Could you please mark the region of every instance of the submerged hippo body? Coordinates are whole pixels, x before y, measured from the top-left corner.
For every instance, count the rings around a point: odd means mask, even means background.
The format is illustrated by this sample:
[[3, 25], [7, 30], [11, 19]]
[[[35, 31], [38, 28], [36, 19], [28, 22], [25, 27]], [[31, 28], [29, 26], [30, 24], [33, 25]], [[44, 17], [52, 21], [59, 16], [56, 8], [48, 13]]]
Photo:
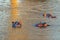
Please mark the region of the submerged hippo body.
[[44, 22], [45, 23], [40, 23], [35, 26], [37, 27], [41, 27], [39, 28], [44, 27], [51, 26], [49, 25]]

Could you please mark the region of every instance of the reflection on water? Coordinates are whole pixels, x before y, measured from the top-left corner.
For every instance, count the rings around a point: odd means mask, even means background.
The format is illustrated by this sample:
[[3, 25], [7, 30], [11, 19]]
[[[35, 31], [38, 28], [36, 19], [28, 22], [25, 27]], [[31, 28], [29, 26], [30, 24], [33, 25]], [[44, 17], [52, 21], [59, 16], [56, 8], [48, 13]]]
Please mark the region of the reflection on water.
[[[0, 40], [10, 40], [11, 39], [11, 40], [60, 40], [60, 35], [59, 34], [60, 34], [60, 27], [56, 25], [60, 25], [60, 22], [59, 21], [60, 21], [60, 14], [59, 13], [60, 13], [60, 5], [59, 4], [60, 4], [60, 1], [59, 0], [50, 0], [50, 1], [47, 1], [42, 3], [42, 2], [39, 2], [39, 1], [34, 1], [32, 2], [32, 1], [26, 1], [26, 0], [23, 0], [22, 2], [19, 0], [20, 1], [18, 5], [19, 5], [17, 9], [18, 10], [17, 13], [16, 13], [16, 10], [12, 11], [14, 14], [12, 14], [10, 9], [11, 7], [10, 7], [10, 3], [9, 3], [10, 1], [4, 1], [3, 0], [2, 1], [0, 0], [0, 4], [1, 6], [0, 6]], [[40, 28], [37, 28], [33, 26], [36, 23], [40, 22], [40, 20], [44, 20], [43, 17], [41, 16], [42, 13], [44, 13], [45, 10], [47, 13], [50, 13], [50, 10], [52, 10], [53, 11], [53, 15], [56, 15], [57, 16], [57, 19], [47, 19], [47, 23], [49, 23], [50, 25], [53, 25], [46, 28], [42, 28], [41, 30]], [[22, 18], [23, 21], [23, 26], [22, 29], [18, 29], [17, 27], [16, 29], [11, 28], [11, 26], [10, 26], [11, 24], [10, 24], [12, 20], [11, 20], [11, 17], [14, 17], [12, 19], [14, 18], [14, 21], [15, 19], [20, 20]], [[16, 16], [15, 13], [17, 14], [18, 13], [19, 16]], [[15, 18], [14, 18], [15, 17]]]

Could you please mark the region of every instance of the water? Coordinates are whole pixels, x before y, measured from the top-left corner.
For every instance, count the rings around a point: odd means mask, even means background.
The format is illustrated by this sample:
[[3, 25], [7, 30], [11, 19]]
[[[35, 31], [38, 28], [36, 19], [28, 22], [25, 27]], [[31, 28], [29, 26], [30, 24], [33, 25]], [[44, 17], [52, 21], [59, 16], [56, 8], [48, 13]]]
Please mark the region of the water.
[[[7, 1], [1, 0], [0, 1], [0, 40], [6, 40], [8, 33], [7, 29], [8, 30], [7, 28], [9, 24], [8, 25], [9, 15], [10, 17], [9, 11], [9, 7], [8, 3], [9, 5], [8, 0]], [[7, 10], [8, 10], [8, 11], [7, 12]]]
[[[60, 19], [60, 1], [58, 0], [52, 0], [44, 2], [43, 3], [38, 1], [35, 1], [31, 2], [33, 1], [29, 1], [23, 0], [24, 1], [19, 1], [19, 7], [18, 12], [20, 13], [17, 13], [21, 16], [18, 18], [22, 18], [23, 24], [22, 28], [20, 29], [16, 28], [16, 29], [11, 28], [11, 24], [9, 23], [12, 23], [8, 21], [13, 21], [9, 19], [11, 19], [10, 16], [11, 18], [10, 7], [10, 1], [5, 0], [7, 1], [5, 1], [1, 0], [3, 1], [0, 0], [0, 6], [1, 4], [0, 9], [0, 40], [60, 40], [60, 21], [59, 23]], [[33, 25], [40, 22], [42, 19], [44, 21], [43, 17], [41, 16], [44, 12], [45, 11], [48, 13], [50, 13], [50, 10], [54, 11], [52, 12], [53, 14], [54, 15], [58, 18], [54, 19], [48, 19], [47, 17], [47, 23], [51, 25], [52, 26], [50, 26], [46, 28], [41, 28], [41, 29], [34, 26]], [[12, 17], [13, 17], [13, 16], [12, 15]]]

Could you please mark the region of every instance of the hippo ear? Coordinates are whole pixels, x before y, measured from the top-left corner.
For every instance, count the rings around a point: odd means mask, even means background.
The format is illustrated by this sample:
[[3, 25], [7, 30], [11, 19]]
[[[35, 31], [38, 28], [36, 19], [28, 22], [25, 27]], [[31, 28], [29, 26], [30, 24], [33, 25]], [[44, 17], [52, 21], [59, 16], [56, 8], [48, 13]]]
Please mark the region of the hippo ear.
[[12, 23], [14, 23], [13, 21]]
[[50, 26], [52, 25], [48, 25], [46, 26]]
[[43, 15], [44, 17], [44, 14]]

